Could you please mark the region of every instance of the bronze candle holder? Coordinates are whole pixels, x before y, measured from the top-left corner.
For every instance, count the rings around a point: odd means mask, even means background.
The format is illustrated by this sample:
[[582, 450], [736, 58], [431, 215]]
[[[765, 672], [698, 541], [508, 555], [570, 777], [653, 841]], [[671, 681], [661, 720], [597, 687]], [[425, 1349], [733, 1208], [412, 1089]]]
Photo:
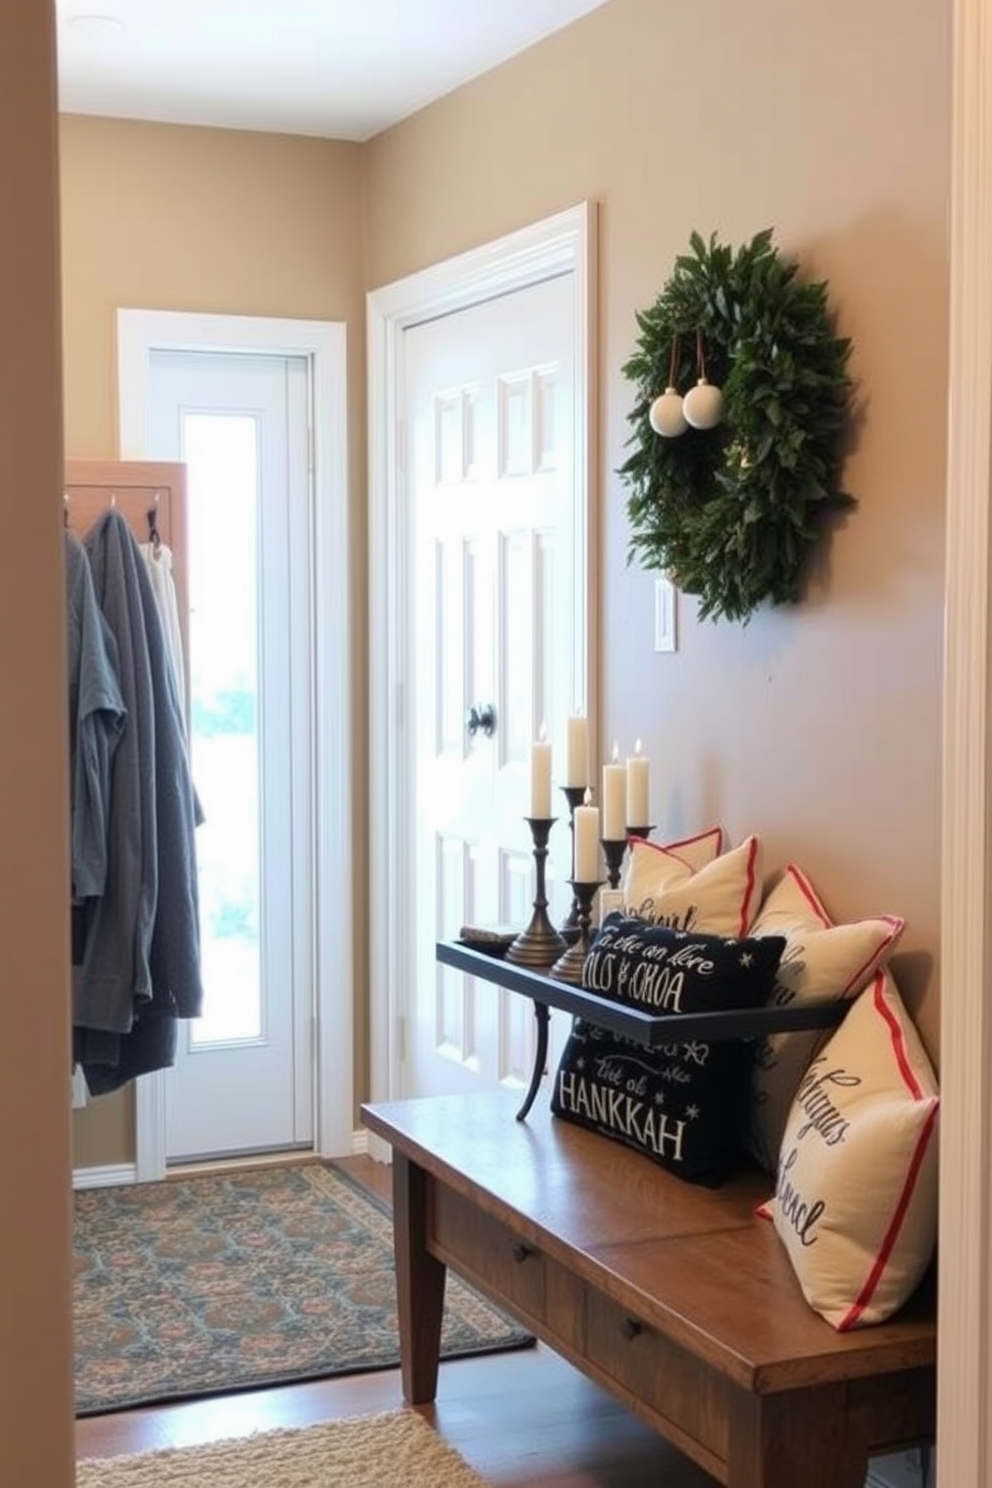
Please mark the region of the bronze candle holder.
[[506, 959], [516, 964], [542, 970], [551, 966], [566, 948], [566, 941], [554, 927], [547, 914], [546, 879], [546, 863], [550, 830], [556, 818], [536, 818], [526, 817], [532, 836], [536, 875], [536, 890], [532, 916], [527, 928], [514, 939], [506, 953]]
[[623, 861], [627, 845], [627, 838], [621, 839], [600, 839], [607, 866], [607, 884], [610, 889], [615, 889], [619, 887]]
[[571, 879], [570, 884], [573, 891], [573, 903], [576, 907], [577, 927], [576, 939], [552, 966], [549, 975], [556, 979], [577, 985], [581, 985], [583, 965], [591, 947], [591, 935], [590, 931], [593, 900], [603, 881], [582, 882]]
[[[569, 809], [569, 827], [571, 836], [570, 861], [572, 870], [574, 874], [574, 814], [576, 807], [583, 804], [587, 786], [563, 786], [561, 788], [566, 797]], [[561, 933], [568, 944], [574, 944], [579, 932], [578, 911], [578, 903], [573, 890], [573, 897], [571, 907], [561, 927]]]

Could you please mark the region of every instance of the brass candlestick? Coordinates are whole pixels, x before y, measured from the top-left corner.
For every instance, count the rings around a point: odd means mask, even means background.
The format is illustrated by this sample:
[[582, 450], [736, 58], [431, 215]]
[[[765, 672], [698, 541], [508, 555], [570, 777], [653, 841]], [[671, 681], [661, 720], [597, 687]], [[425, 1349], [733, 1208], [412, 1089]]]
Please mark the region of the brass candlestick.
[[556, 818], [536, 818], [526, 817], [532, 836], [536, 875], [536, 890], [532, 916], [527, 928], [516, 937], [506, 952], [506, 959], [516, 964], [545, 970], [565, 951], [566, 943], [563, 937], [553, 926], [547, 914], [546, 879], [546, 863], [550, 830]]
[[619, 886], [622, 866], [627, 844], [627, 838], [621, 839], [601, 839], [601, 844], [607, 864], [607, 881], [609, 889], [617, 889]]
[[602, 885], [602, 881], [584, 882], [571, 879], [570, 884], [573, 891], [573, 902], [576, 906], [577, 938], [551, 968], [549, 975], [553, 978], [574, 984], [581, 984], [583, 965], [591, 947], [590, 925], [593, 901], [597, 892]]
[[[570, 859], [571, 870], [574, 875], [574, 814], [576, 807], [583, 804], [587, 786], [563, 786], [561, 788], [567, 799], [569, 810], [569, 825], [571, 836]], [[573, 890], [573, 897], [570, 909], [561, 927], [561, 932], [568, 944], [574, 944], [579, 932], [578, 911], [578, 903]]]

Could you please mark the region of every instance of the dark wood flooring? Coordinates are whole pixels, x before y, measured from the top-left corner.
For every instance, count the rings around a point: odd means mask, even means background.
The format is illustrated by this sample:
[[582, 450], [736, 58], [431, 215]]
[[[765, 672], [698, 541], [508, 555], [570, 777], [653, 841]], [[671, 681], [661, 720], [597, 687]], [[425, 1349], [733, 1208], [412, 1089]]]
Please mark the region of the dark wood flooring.
[[[618, 1403], [549, 1350], [539, 1345], [532, 1349], [441, 1363], [437, 1401], [421, 1412], [494, 1488], [712, 1488], [714, 1480], [678, 1455]], [[391, 1370], [91, 1417], [77, 1422], [77, 1458], [105, 1457], [169, 1446], [186, 1446], [278, 1427], [297, 1426], [398, 1407], [402, 1402], [399, 1372]], [[360, 1156], [340, 1164], [388, 1198], [391, 1170]]]

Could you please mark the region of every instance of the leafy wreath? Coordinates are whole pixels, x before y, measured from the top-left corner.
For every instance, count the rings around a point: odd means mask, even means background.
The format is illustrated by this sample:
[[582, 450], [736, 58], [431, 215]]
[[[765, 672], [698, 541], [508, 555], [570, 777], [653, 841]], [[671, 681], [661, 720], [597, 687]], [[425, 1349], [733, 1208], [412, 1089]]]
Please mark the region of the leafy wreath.
[[[632, 531], [628, 561], [665, 571], [679, 588], [700, 598], [700, 616], [745, 621], [766, 598], [777, 604], [801, 599], [810, 550], [822, 534], [825, 514], [856, 504], [839, 486], [852, 385], [846, 370], [851, 342], [833, 335], [827, 311], [827, 284], [799, 282], [796, 264], [782, 261], [767, 229], [737, 251], [691, 234], [691, 253], [679, 256], [669, 281], [652, 307], [637, 313], [639, 348], [621, 370], [637, 386], [637, 401], [631, 413], [633, 452], [617, 472], [630, 489], [627, 509]], [[706, 415], [713, 427], [695, 427], [680, 413], [706, 386]], [[655, 431], [660, 401], [673, 410], [680, 433], [672, 437]], [[681, 405], [677, 388], [690, 389], [697, 384]]]

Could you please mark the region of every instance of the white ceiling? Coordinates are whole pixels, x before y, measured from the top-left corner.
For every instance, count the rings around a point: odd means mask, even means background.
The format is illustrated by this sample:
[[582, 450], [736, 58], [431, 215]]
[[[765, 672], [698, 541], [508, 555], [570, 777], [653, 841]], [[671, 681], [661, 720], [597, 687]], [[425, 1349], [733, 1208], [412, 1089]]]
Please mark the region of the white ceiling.
[[607, 0], [57, 0], [60, 108], [65, 112], [311, 135], [362, 141], [599, 6]]

